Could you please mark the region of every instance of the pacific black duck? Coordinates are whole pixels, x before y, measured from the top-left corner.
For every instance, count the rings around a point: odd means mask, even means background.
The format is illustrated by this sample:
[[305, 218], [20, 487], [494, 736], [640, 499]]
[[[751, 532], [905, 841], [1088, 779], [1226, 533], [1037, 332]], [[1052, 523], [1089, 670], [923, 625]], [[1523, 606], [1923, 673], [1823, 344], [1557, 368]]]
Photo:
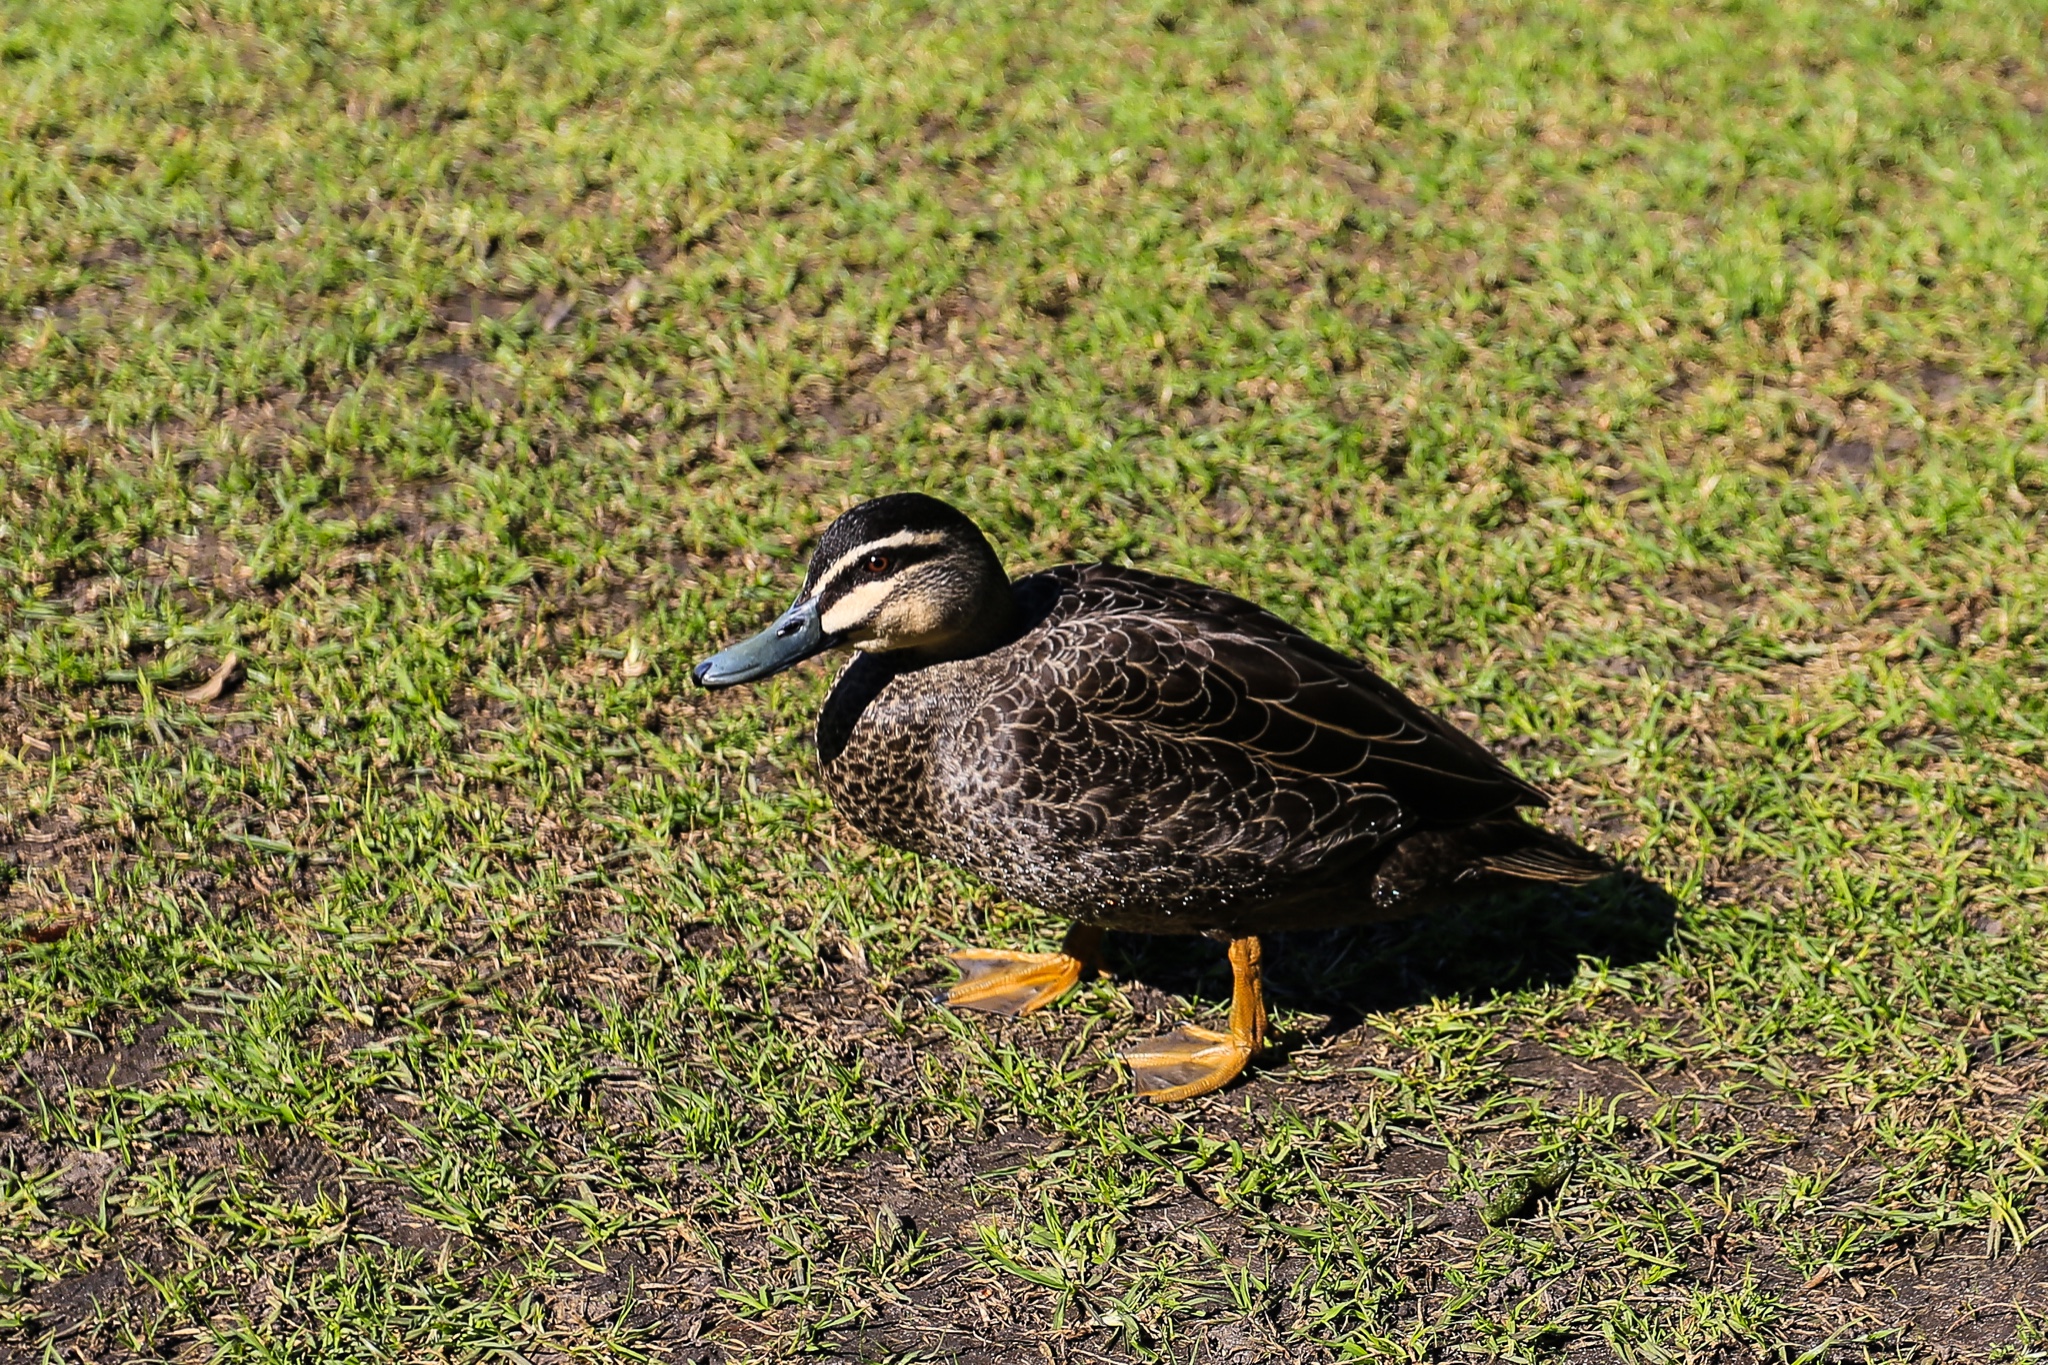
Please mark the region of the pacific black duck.
[[1395, 918], [1499, 879], [1585, 883], [1611, 870], [1589, 853], [1524, 821], [1515, 811], [1547, 800], [1478, 744], [1367, 669], [1244, 599], [1190, 582], [1106, 564], [1063, 565], [1011, 580], [976, 525], [933, 497], [905, 492], [852, 508], [825, 530], [795, 603], [764, 631], [698, 664], [695, 681], [713, 689], [762, 679], [834, 646], [855, 646], [816, 724], [824, 784], [839, 809], [867, 836], [971, 869], [1007, 894], [1074, 921], [1058, 954], [964, 950], [951, 1004], [1021, 1014], [1059, 998], [1098, 957], [1105, 929], [1205, 935], [1227, 942], [1235, 989], [1227, 1033], [1186, 1025], [1125, 1052], [1141, 1094], [1161, 1102], [1201, 1095], [1230, 1081], [1263, 1046], [1266, 1027], [1258, 934]]

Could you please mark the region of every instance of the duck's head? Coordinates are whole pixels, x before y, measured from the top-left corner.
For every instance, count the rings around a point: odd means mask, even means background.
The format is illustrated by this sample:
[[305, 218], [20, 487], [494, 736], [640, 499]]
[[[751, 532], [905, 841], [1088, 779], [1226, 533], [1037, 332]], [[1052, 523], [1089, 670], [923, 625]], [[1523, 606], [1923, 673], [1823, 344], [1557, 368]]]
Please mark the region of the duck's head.
[[1016, 608], [1009, 581], [996, 554], [975, 524], [947, 504], [922, 494], [899, 492], [862, 503], [840, 516], [824, 532], [794, 604], [763, 631], [706, 659], [693, 669], [694, 680], [714, 689], [763, 679], [828, 649], [847, 644], [869, 652], [899, 652], [924, 663], [970, 655], [996, 644], [1012, 629]]

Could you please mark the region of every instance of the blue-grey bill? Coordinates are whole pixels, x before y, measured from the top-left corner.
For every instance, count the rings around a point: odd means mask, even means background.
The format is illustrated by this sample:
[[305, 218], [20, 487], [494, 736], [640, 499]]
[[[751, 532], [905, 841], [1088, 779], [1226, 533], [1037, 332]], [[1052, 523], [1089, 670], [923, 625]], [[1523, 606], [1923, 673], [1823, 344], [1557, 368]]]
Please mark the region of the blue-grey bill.
[[833, 641], [823, 630], [817, 601], [799, 601], [765, 630], [718, 653], [698, 664], [691, 674], [697, 683], [708, 688], [720, 688], [760, 680], [786, 669], [830, 647]]

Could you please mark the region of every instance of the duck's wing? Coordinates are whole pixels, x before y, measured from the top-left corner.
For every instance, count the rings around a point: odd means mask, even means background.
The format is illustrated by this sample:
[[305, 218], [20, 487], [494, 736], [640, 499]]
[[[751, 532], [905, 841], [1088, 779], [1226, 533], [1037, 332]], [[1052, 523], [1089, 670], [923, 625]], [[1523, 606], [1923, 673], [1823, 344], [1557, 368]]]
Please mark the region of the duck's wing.
[[1092, 566], [1082, 581], [1101, 584], [1113, 596], [1136, 600], [1139, 619], [1156, 622], [1175, 645], [1160, 649], [1155, 667], [1176, 678], [1197, 663], [1206, 684], [1202, 702], [1162, 716], [1162, 721], [1246, 746], [1278, 767], [1384, 788], [1423, 824], [1461, 823], [1516, 806], [1544, 807], [1548, 799], [1470, 736], [1415, 702], [1363, 664], [1322, 644], [1277, 616], [1237, 596], [1187, 581], [1111, 566]]
[[1019, 581], [1020, 598], [1049, 606], [1011, 653], [1010, 674], [973, 728], [998, 776], [1002, 816], [1044, 831], [1064, 848], [1157, 857], [1160, 868], [1185, 861], [1242, 864], [1230, 877], [1300, 873], [1417, 830], [1455, 826], [1546, 800], [1472, 739], [1417, 705], [1368, 668], [1318, 643], [1272, 614], [1228, 593], [1136, 570], [1097, 565], [1060, 567]]

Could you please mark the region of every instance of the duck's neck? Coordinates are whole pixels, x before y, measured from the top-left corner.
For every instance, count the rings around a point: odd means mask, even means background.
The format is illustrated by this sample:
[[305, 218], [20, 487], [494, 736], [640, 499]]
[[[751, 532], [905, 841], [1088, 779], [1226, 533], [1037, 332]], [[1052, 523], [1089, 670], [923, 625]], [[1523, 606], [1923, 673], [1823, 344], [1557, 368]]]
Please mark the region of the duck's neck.
[[932, 665], [979, 656], [1012, 642], [1027, 624], [1010, 584], [1003, 583], [1000, 594], [991, 593], [972, 630], [957, 632], [936, 644], [877, 652], [862, 650], [843, 669], [819, 716], [815, 734], [821, 761], [829, 770], [844, 751], [866, 709], [897, 679]]
[[1007, 579], [999, 579], [982, 597], [966, 626], [930, 643], [889, 651], [886, 658], [899, 672], [982, 655], [1011, 642], [1018, 634], [1022, 616], [1014, 590]]

